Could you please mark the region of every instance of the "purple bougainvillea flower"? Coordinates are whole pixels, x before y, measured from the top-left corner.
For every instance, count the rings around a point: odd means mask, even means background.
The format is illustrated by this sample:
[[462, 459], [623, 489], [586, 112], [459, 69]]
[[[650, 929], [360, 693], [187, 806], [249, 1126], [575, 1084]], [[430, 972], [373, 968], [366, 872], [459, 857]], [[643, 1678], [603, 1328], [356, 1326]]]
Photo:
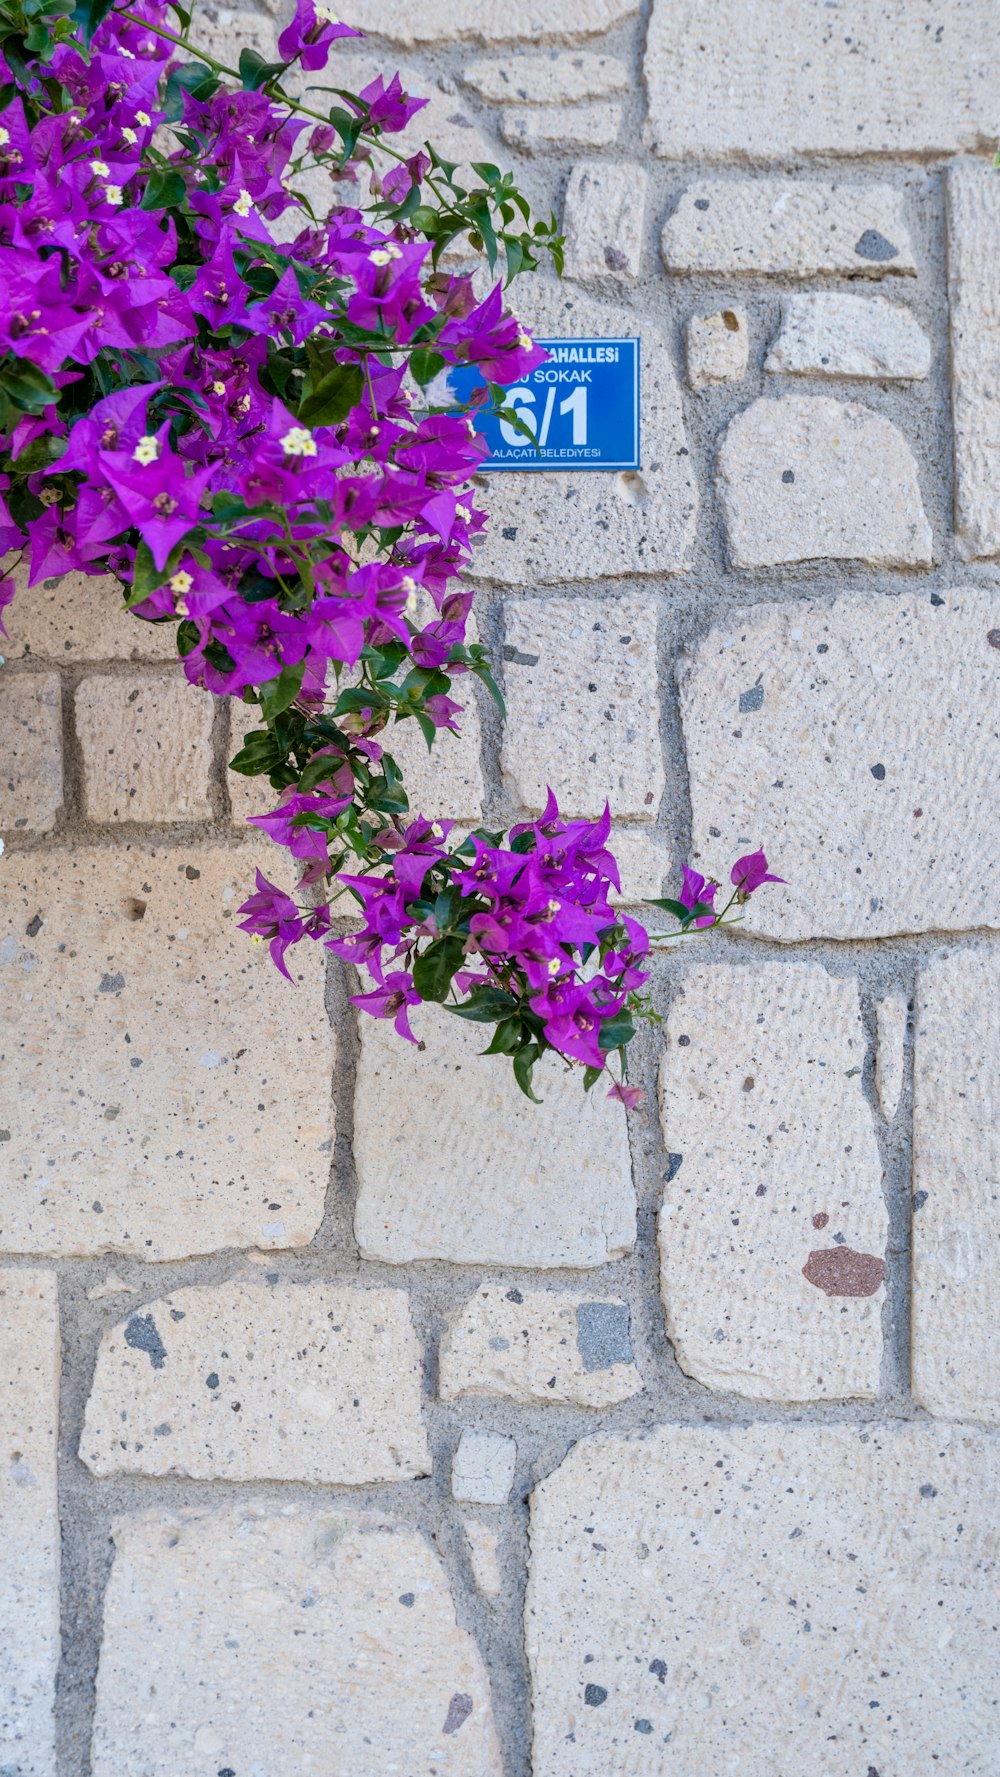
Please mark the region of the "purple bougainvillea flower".
[[[686, 907], [690, 909], [699, 904], [714, 908], [714, 899], [718, 889], [718, 884], [702, 875], [686, 864], [683, 867], [683, 877], [682, 886], [678, 899]], [[714, 923], [715, 917], [714, 913], [699, 916], [694, 921], [695, 927], [708, 927]]]
[[257, 893], [249, 898], [238, 910], [245, 917], [239, 921], [240, 929], [247, 931], [259, 939], [268, 940], [272, 960], [289, 981], [293, 980], [284, 959], [286, 949], [303, 936], [305, 927], [304, 921], [294, 900], [266, 879], [258, 867], [256, 871]]
[[281, 34], [278, 41], [279, 52], [286, 63], [299, 59], [304, 70], [313, 71], [325, 67], [333, 41], [347, 37], [359, 37], [364, 34], [343, 23], [325, 0], [297, 0], [293, 21]]
[[418, 1042], [409, 1025], [408, 1012], [410, 1007], [420, 1003], [420, 996], [414, 989], [412, 975], [407, 971], [396, 970], [387, 975], [382, 985], [369, 993], [350, 996], [352, 1004], [378, 1018], [392, 1018], [397, 1032], [411, 1042]]
[[630, 1108], [636, 1108], [645, 1102], [645, 1094], [641, 1088], [629, 1086], [624, 1083], [616, 1082], [610, 1089], [607, 1095], [609, 1099], [615, 1100]]
[[3, 613], [14, 597], [17, 589], [13, 576], [8, 576], [0, 580], [0, 635], [7, 636], [8, 632], [4, 626]]
[[748, 897], [763, 884], [770, 882], [784, 884], [785, 880], [769, 873], [766, 856], [762, 848], [738, 859], [733, 867], [730, 879], [732, 884], [744, 897]]

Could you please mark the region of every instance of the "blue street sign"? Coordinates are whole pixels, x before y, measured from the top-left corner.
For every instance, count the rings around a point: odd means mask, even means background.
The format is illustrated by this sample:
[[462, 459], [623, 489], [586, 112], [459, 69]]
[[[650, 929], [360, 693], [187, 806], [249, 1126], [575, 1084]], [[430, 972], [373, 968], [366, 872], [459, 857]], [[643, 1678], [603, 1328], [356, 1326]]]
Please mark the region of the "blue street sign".
[[[514, 410], [533, 436], [530, 440], [505, 420], [483, 415], [476, 418], [477, 429], [484, 435], [492, 453], [481, 465], [483, 471], [621, 470], [640, 467], [639, 373], [639, 341], [636, 337], [586, 340], [539, 339], [550, 355], [547, 361], [505, 392], [505, 406]], [[474, 389], [483, 385], [482, 373], [474, 366], [459, 366], [448, 373], [449, 386], [458, 400], [466, 402]]]

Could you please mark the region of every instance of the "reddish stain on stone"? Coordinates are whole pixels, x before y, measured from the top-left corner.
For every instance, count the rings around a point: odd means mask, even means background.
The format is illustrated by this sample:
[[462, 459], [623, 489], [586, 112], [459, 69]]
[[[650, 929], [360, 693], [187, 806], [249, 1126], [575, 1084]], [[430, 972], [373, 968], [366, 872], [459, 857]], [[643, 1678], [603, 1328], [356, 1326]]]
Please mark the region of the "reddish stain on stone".
[[813, 1251], [802, 1271], [804, 1277], [828, 1296], [867, 1297], [873, 1295], [885, 1280], [886, 1268], [884, 1260], [872, 1254], [855, 1251], [847, 1246], [837, 1246], [830, 1249]]
[[815, 1229], [822, 1229], [827, 1225], [830, 1219], [828, 1213], [823, 1212], [812, 1215], [812, 1224]]

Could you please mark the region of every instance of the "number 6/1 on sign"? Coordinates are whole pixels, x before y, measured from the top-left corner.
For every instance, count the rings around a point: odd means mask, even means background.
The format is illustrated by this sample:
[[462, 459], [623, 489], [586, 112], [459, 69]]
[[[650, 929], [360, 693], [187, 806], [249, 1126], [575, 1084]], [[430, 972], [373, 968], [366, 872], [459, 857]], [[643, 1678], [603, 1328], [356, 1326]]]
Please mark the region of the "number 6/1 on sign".
[[[522, 385], [506, 391], [505, 404], [512, 407], [521, 421], [537, 439], [541, 449], [545, 449], [549, 442], [549, 436], [557, 389], [550, 386], [547, 390], [540, 431], [537, 427], [534, 390]], [[559, 404], [559, 416], [572, 415], [572, 445], [584, 447], [587, 443], [587, 387], [581, 386]], [[499, 426], [500, 432], [506, 443], [514, 445], [524, 442], [523, 437], [507, 420], [501, 420]]]

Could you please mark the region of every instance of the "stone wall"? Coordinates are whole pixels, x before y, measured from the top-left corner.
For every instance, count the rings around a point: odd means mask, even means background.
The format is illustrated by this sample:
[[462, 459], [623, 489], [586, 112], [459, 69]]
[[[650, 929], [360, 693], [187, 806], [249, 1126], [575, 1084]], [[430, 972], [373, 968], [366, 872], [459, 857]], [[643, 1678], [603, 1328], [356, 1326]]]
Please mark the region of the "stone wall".
[[[1000, 575], [1000, 176], [989, 169], [1000, 121], [994, 0], [776, 0], [370, 1], [356, 10], [374, 37], [343, 64], [401, 63], [446, 153], [513, 160], [534, 198], [564, 216], [568, 279], [517, 292], [523, 317], [551, 331], [643, 335], [645, 442], [641, 473], [494, 480], [477, 619], [506, 680], [507, 733], [484, 705], [426, 782], [441, 809], [500, 825], [554, 784], [570, 813], [613, 802], [629, 900], [656, 893], [684, 856], [714, 870], [761, 841], [789, 885], [761, 896], [741, 932], [674, 948], [655, 976], [664, 1028], [641, 1049], [647, 1108], [630, 1116], [548, 1070], [541, 1109], [521, 1099], [470, 1033], [426, 1013], [419, 1054], [351, 1014], [340, 969], [306, 957], [293, 990], [232, 925], [262, 849], [242, 824], [259, 791], [226, 780], [231, 717], [182, 683], [158, 632], [119, 616], [109, 584], [49, 583], [16, 601], [0, 688], [2, 883], [0, 951], [0, 1771], [7, 1777], [529, 1777], [997, 1776], [998, 1233]], [[268, 46], [272, 20], [199, 11], [203, 42]]]

